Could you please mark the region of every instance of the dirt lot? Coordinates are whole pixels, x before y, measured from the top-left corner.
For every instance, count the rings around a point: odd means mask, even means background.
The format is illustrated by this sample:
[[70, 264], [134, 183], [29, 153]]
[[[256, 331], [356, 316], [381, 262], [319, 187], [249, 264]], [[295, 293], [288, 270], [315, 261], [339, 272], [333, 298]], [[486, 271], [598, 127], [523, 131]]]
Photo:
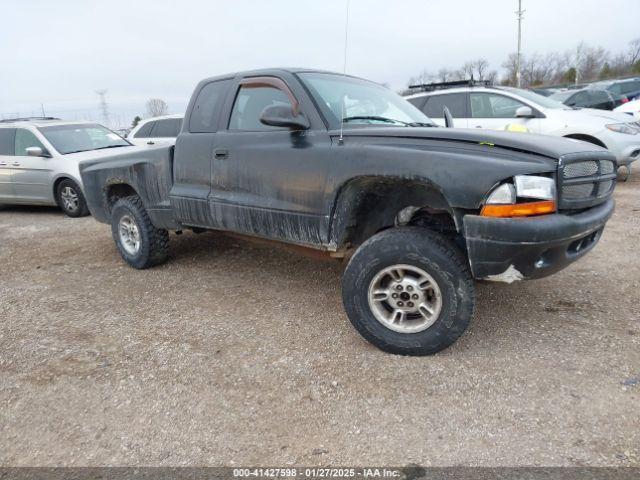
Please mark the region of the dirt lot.
[[477, 312], [469, 330], [455, 346], [433, 357], [405, 358], [382, 353], [360, 339], [343, 313], [339, 286], [341, 266], [269, 245], [261, 245], [216, 234], [172, 236], [172, 258], [166, 265], [149, 271], [133, 271], [119, 259], [107, 226], [88, 218], [70, 220], [54, 209], [5, 207], [0, 213], [0, 461], [1, 465], [317, 465], [321, 464], [528, 465], [640, 465], [640, 178], [638, 174], [616, 190], [617, 210], [599, 246], [583, 260], [548, 279], [512, 285], [479, 284]]

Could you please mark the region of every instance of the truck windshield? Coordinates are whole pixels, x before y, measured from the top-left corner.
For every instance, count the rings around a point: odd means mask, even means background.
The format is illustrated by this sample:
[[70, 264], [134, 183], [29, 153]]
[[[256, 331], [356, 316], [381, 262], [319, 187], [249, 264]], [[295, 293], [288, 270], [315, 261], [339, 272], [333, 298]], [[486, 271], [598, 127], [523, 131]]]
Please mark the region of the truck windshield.
[[345, 124], [356, 124], [398, 126], [436, 126], [430, 119], [410, 103], [392, 91], [380, 85], [368, 81], [341, 75], [316, 72], [312, 73], [302, 73], [298, 75], [305, 84], [327, 120], [331, 128], [340, 128], [341, 117]]
[[70, 124], [68, 125], [55, 125], [43, 127], [39, 127], [40, 131], [56, 150], [61, 154], [68, 154], [108, 148], [114, 148], [132, 145], [112, 131], [98, 124]]

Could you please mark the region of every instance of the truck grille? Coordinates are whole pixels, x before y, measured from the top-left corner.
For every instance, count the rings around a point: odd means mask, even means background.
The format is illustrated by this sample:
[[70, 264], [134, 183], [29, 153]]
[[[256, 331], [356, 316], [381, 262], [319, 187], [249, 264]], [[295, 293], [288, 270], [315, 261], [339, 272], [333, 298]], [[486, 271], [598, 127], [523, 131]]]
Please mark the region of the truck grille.
[[602, 159], [602, 154], [589, 155], [586, 159], [584, 154], [580, 155], [565, 155], [560, 159], [558, 177], [559, 209], [570, 209], [585, 208], [603, 202], [612, 192], [615, 184], [616, 170], [615, 160], [611, 158]]

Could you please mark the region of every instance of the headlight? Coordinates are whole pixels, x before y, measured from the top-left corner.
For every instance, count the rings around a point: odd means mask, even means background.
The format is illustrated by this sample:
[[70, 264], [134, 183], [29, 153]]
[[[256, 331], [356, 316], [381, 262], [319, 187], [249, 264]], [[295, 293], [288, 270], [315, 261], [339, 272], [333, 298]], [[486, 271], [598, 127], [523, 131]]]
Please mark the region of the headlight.
[[556, 211], [556, 192], [554, 179], [540, 176], [516, 175], [512, 182], [504, 183], [494, 189], [488, 197], [481, 211], [481, 216], [500, 217], [514, 217], [531, 216], [552, 213]]
[[517, 198], [529, 198], [545, 200], [555, 200], [555, 182], [552, 178], [537, 176], [518, 175], [514, 177]]
[[615, 124], [606, 124], [606, 128], [612, 131], [619, 133], [634, 135], [640, 133], [640, 129], [626, 123], [617, 123]]

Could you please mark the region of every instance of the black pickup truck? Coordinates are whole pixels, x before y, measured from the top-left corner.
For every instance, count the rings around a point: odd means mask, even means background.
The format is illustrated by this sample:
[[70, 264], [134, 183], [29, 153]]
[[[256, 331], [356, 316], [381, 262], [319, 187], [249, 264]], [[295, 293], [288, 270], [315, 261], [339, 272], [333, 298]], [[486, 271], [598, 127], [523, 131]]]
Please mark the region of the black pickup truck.
[[519, 133], [439, 128], [407, 101], [380, 85], [350, 76], [310, 70], [276, 69], [238, 73], [200, 81], [191, 99], [175, 147], [152, 147], [83, 163], [81, 173], [89, 208], [96, 220], [111, 224], [114, 241], [127, 264], [140, 269], [160, 264], [168, 258], [169, 230], [222, 230], [283, 241], [326, 251], [347, 263], [342, 284], [344, 305], [350, 321], [365, 338], [385, 351], [419, 356], [434, 353], [452, 344], [466, 329], [474, 311], [474, 278], [507, 282], [538, 278], [557, 272], [595, 247], [614, 208], [615, 158], [604, 149], [581, 141]]

